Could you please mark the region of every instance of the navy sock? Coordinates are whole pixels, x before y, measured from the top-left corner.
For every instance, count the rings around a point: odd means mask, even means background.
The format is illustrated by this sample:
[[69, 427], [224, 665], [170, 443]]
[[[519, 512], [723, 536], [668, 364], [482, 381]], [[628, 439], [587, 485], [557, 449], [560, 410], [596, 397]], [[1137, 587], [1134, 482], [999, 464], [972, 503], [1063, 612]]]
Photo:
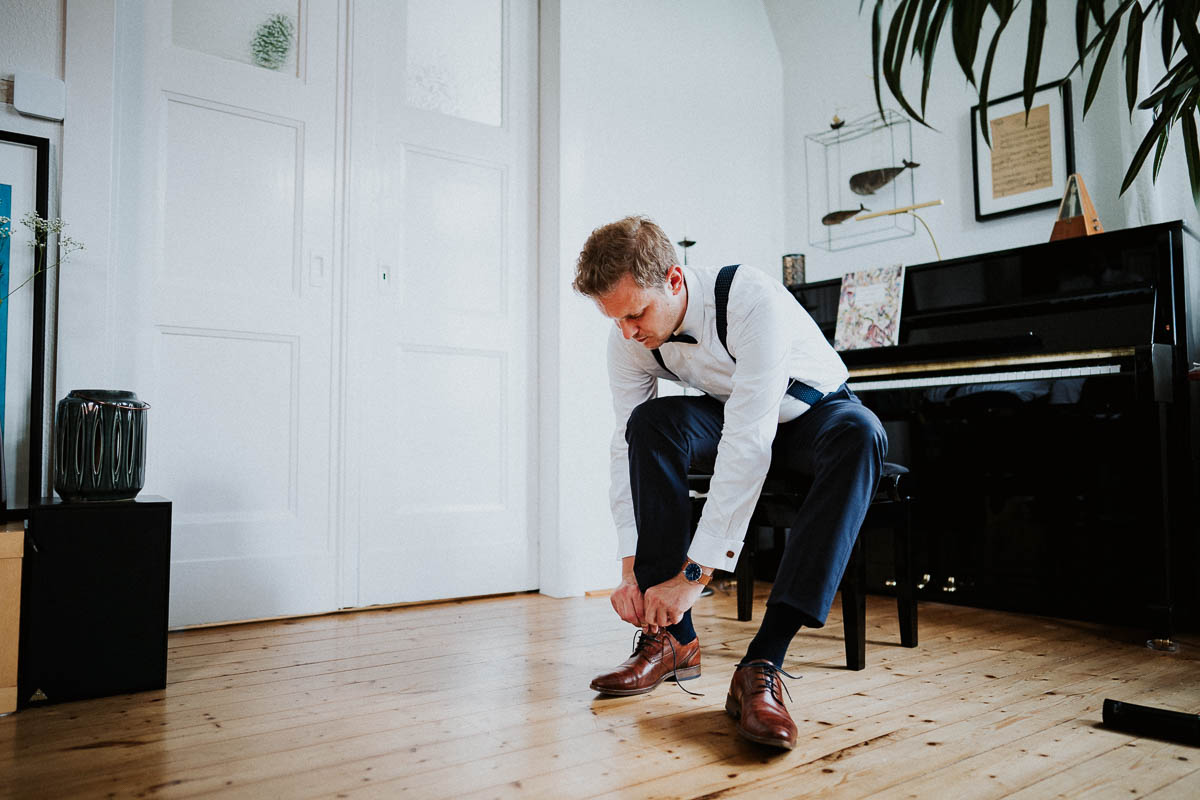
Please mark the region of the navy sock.
[[692, 621], [691, 612], [689, 608], [684, 614], [679, 622], [665, 628], [677, 641], [680, 645], [685, 645], [694, 640], [697, 636]]
[[808, 624], [812, 627], [818, 627], [812, 617], [800, 610], [784, 603], [768, 605], [761, 625], [756, 635], [749, 645], [747, 652], [741, 663], [745, 663], [759, 659], [766, 659], [781, 669], [790, 642], [802, 626]]

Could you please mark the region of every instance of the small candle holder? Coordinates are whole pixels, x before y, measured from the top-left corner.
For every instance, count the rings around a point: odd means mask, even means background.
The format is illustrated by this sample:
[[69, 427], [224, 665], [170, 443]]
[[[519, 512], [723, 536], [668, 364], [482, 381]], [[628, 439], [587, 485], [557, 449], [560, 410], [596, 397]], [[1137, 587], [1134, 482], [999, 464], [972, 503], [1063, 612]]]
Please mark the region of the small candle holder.
[[805, 255], [798, 253], [782, 255], [782, 276], [784, 285], [789, 288], [794, 288], [802, 285], [806, 282], [805, 273]]

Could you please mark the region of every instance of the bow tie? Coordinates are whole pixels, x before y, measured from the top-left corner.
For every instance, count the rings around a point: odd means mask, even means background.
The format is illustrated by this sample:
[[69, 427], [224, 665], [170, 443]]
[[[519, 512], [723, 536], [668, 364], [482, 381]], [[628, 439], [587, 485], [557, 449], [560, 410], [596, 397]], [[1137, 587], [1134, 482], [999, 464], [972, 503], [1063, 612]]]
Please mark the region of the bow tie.
[[669, 343], [676, 343], [697, 344], [697, 340], [692, 336], [685, 334], [673, 334], [665, 341]]

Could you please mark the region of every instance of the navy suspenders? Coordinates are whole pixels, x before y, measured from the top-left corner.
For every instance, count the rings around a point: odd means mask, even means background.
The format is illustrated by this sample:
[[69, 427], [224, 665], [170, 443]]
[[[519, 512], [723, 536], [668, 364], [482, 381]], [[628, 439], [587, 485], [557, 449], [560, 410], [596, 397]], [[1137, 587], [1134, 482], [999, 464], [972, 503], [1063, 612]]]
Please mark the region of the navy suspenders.
[[670, 370], [666, 367], [663, 359], [658, 349], [656, 348], [651, 350], [652, 354], [659, 365], [662, 369], [671, 375], [674, 379], [678, 380], [678, 377]]
[[[727, 334], [727, 310], [730, 287], [739, 265], [724, 266], [719, 272], [715, 282], [715, 290], [716, 326], [719, 340], [735, 364], [736, 360], [729, 351], [726, 340]], [[811, 406], [816, 404], [824, 395], [815, 388], [792, 378], [785, 393]], [[678, 377], [666, 367], [660, 351], [656, 348], [651, 350], [653, 356], [660, 367], [678, 381]]]

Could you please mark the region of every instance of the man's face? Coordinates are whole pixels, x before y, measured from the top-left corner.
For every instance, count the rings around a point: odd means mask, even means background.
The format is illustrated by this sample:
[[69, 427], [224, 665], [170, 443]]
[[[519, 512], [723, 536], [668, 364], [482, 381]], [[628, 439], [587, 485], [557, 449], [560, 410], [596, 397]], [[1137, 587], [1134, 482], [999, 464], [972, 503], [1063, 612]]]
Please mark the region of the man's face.
[[681, 323], [686, 307], [686, 290], [681, 268], [673, 265], [663, 286], [648, 289], [638, 286], [631, 275], [626, 274], [609, 293], [596, 299], [597, 305], [603, 314], [613, 320], [627, 340], [631, 338], [649, 349], [659, 348]]

